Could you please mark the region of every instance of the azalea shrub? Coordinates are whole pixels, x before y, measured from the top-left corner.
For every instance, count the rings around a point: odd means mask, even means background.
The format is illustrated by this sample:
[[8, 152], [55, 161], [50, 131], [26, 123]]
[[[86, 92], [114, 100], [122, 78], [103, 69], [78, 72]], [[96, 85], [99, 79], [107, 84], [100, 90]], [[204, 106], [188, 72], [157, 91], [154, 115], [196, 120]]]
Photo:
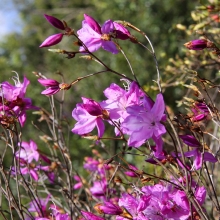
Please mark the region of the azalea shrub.
[[[187, 29], [180, 25], [177, 27], [188, 32], [198, 30], [196, 38], [185, 44], [186, 58], [179, 58], [165, 69], [166, 77], [160, 70], [152, 42], [142, 30], [128, 22], [108, 20], [102, 25], [89, 15], [85, 14], [81, 29], [76, 31], [65, 22], [51, 15], [45, 15], [45, 20], [61, 32], [46, 38], [39, 48], [55, 46], [67, 37], [73, 39], [75, 50], [48, 49], [52, 52], [64, 55], [73, 62], [79, 57], [84, 58], [87, 65], [100, 65], [100, 71], [85, 75], [78, 78], [58, 81], [47, 77], [41, 73], [35, 73], [38, 86], [44, 86], [42, 97], [47, 96], [51, 111], [47, 112], [42, 106], [34, 106], [26, 91], [30, 83], [26, 75], [21, 83], [18, 75], [13, 78], [14, 84], [6, 81], [1, 83], [1, 110], [0, 121], [2, 130], [1, 141], [5, 148], [0, 157], [1, 161], [1, 199], [2, 207], [0, 212], [3, 219], [66, 220], [74, 219], [89, 220], [115, 219], [120, 220], [177, 220], [218, 219], [220, 215], [218, 177], [219, 131], [220, 124], [219, 115], [219, 74], [218, 70], [220, 54], [218, 33], [220, 29], [216, 25], [219, 21], [219, 4], [198, 7], [195, 13], [202, 15], [204, 26], [193, 26]], [[103, 100], [94, 100], [91, 93], [91, 97], [84, 97], [83, 91], [80, 103], [73, 107], [71, 120], [76, 124], [66, 132], [63, 109], [65, 105], [64, 95], [78, 83], [97, 77], [101, 74], [118, 76], [118, 81], [113, 81], [103, 92]], [[145, 70], [135, 73], [132, 68], [132, 61], [126, 55], [126, 49], [122, 50], [123, 40], [141, 47], [152, 55], [152, 60], [155, 64], [155, 77], [152, 83], [152, 92], [144, 86], [137, 76]], [[88, 140], [91, 144], [91, 155], [84, 157], [83, 170], [73, 166], [73, 160], [79, 159], [72, 157], [70, 151], [73, 143], [67, 143], [69, 133]], [[23, 140], [27, 115], [26, 110], [40, 115], [39, 121], [48, 125], [44, 131], [36, 125], [33, 129], [39, 130], [45, 135], [35, 136], [30, 140]], [[121, 53], [130, 69], [130, 73], [122, 73], [113, 69], [98, 57], [98, 50], [105, 50], [108, 57]], [[167, 88], [173, 87], [173, 80], [177, 80], [175, 86], [182, 86], [184, 92], [182, 101], [172, 99], [173, 105], [178, 101], [178, 108], [172, 109], [165, 100], [169, 97]], [[199, 67], [206, 64], [216, 75], [213, 79], [199, 74]], [[5, 166], [7, 153], [10, 152], [10, 166]], [[112, 144], [117, 142], [115, 152], [109, 150]], [[37, 138], [43, 143], [44, 149], [36, 144]], [[179, 64], [187, 70], [181, 73]], [[171, 77], [170, 69], [177, 73]], [[199, 30], [206, 27], [208, 31]]]

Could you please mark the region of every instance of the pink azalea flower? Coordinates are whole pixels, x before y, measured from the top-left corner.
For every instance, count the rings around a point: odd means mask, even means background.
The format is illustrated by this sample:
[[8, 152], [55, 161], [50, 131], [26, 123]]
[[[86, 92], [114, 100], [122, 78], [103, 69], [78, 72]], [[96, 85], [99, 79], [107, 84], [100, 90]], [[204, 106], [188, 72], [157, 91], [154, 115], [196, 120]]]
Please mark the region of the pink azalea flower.
[[[124, 207], [131, 216], [132, 219], [141, 220], [148, 220], [147, 216], [144, 215], [142, 211], [144, 211], [149, 204], [150, 198], [149, 196], [140, 196], [135, 197], [129, 194], [125, 193], [124, 193], [119, 200], [118, 204], [120, 207]], [[117, 216], [116, 219], [117, 220], [127, 220], [126, 215], [124, 218], [123, 213], [121, 216]]]
[[[149, 219], [158, 220], [164, 220], [168, 219], [177, 220], [188, 220], [190, 213], [190, 208], [188, 199], [184, 191], [180, 190], [172, 185], [164, 182], [159, 183], [152, 186], [151, 185], [142, 187], [141, 191], [136, 191], [135, 196], [130, 194], [124, 193], [119, 200], [118, 205], [121, 207], [125, 208], [125, 210], [120, 216], [116, 216], [116, 220], [127, 220], [129, 215], [129, 219], [142, 220], [151, 220]], [[200, 205], [204, 204], [206, 193], [205, 187], [200, 187], [192, 181], [192, 190], [195, 190], [195, 196]], [[196, 185], [197, 189], [194, 189]]]
[[129, 39], [131, 35], [129, 31], [122, 25], [116, 22], [113, 22], [115, 29], [114, 33], [116, 34], [116, 38], [123, 40]]
[[201, 145], [195, 137], [191, 135], [182, 135], [178, 136], [183, 140], [184, 143], [196, 149], [189, 151], [183, 154], [187, 157], [194, 157], [193, 165], [192, 168], [194, 168], [197, 170], [201, 168], [203, 163], [208, 161], [216, 164], [217, 160], [211, 153], [207, 152], [204, 152], [202, 155], [202, 147]]
[[19, 79], [14, 80], [15, 82], [15, 86], [11, 85], [10, 83], [6, 82], [1, 83], [2, 89], [2, 91], [0, 95], [2, 99], [4, 99], [8, 102], [6, 108], [1, 102], [1, 109], [6, 110], [13, 110], [13, 111], [18, 118], [21, 125], [23, 127], [26, 120], [26, 110], [32, 109], [34, 110], [38, 110], [39, 108], [35, 106], [32, 105], [32, 102], [30, 98], [26, 98], [25, 95], [28, 84], [29, 86], [30, 81], [25, 77], [24, 78], [24, 82], [22, 83], [20, 83]]
[[28, 166], [30, 167], [24, 166], [26, 167], [20, 167], [20, 174], [25, 175], [29, 174], [32, 178], [33, 180], [38, 181], [39, 177], [37, 171], [38, 169], [34, 167]]
[[76, 108], [73, 110], [72, 115], [72, 116], [77, 122], [72, 130], [72, 132], [77, 134], [80, 135], [89, 134], [87, 133], [91, 132], [96, 126], [98, 130], [98, 136], [101, 137], [102, 137], [104, 133], [104, 129], [105, 129], [102, 117], [103, 116], [102, 112], [103, 110], [100, 105], [100, 104], [91, 99], [83, 98], [82, 97], [83, 103], [79, 104], [77, 104]]
[[[119, 124], [121, 124], [128, 115], [127, 110], [128, 106], [139, 105], [142, 103], [141, 99], [144, 95], [144, 94], [139, 88], [136, 82], [132, 82], [129, 86], [129, 88], [127, 91], [123, 89], [117, 85], [113, 83], [108, 88], [104, 90], [104, 94], [108, 99], [102, 102], [101, 101], [101, 106], [105, 109], [110, 113], [110, 117], [111, 119]], [[119, 130], [116, 127], [115, 130], [116, 135], [120, 134]], [[123, 132], [123, 128], [121, 128], [122, 130]]]
[[90, 189], [91, 194], [96, 197], [102, 197], [106, 195], [107, 189], [107, 183], [105, 179], [104, 178], [100, 181], [96, 181], [94, 182], [92, 187]]
[[207, 103], [201, 103], [197, 102], [199, 103], [195, 103], [191, 109], [191, 110], [193, 113], [194, 114], [192, 118], [193, 121], [200, 121], [206, 118], [209, 113], [209, 110], [206, 104]]
[[28, 209], [29, 212], [37, 212], [38, 216], [41, 217], [46, 217], [47, 215], [47, 205], [50, 199], [50, 195], [48, 195], [45, 199], [39, 198], [41, 199], [34, 200], [31, 202], [30, 203], [30, 207]]
[[161, 136], [162, 135], [166, 133], [166, 130], [164, 126], [161, 122], [165, 118], [164, 116], [165, 106], [162, 94], [158, 94], [155, 103], [152, 108], [150, 108], [149, 103], [149, 101], [144, 98], [143, 107], [139, 106], [135, 106], [129, 107], [128, 106], [127, 111], [130, 115], [126, 118], [122, 124], [122, 127], [130, 137], [129, 136], [128, 145], [131, 146], [138, 147], [142, 145], [145, 141], [153, 137], [156, 139], [160, 138]]
[[50, 205], [50, 209], [52, 210], [52, 214], [51, 212], [52, 216], [56, 219], [54, 220], [71, 220], [71, 219], [68, 213], [61, 213], [64, 211], [57, 206], [55, 205]]
[[[88, 15], [84, 14], [84, 16], [85, 20], [83, 20], [81, 29], [77, 31], [78, 36], [79, 34], [79, 39], [84, 43], [90, 52], [93, 52], [97, 50], [101, 47], [105, 50], [106, 50], [114, 54], [117, 54], [118, 52], [117, 48], [115, 44], [112, 40], [112, 38], [116, 38], [124, 40], [128, 39], [130, 35], [130, 32], [125, 28], [121, 25], [111, 20], [107, 20], [103, 25], [102, 27], [99, 25], [97, 21]], [[85, 47], [81, 47], [79, 51], [85, 51]]]
[[97, 209], [99, 213], [107, 214], [112, 215], [119, 215], [123, 213], [123, 211], [119, 206], [112, 203], [113, 202], [106, 202], [108, 201], [104, 202], [103, 204], [97, 204], [95, 207], [96, 211]]
[[81, 212], [84, 217], [82, 220], [105, 220], [105, 219], [90, 212], [84, 211], [82, 210]]
[[85, 162], [83, 167], [87, 170], [91, 172], [95, 172], [99, 174], [100, 176], [104, 177], [106, 175], [106, 171], [110, 169], [110, 166], [106, 164], [104, 164], [101, 160], [99, 161], [91, 157], [86, 157], [84, 158]]
[[195, 150], [189, 151], [183, 154], [187, 157], [194, 157], [193, 160], [193, 164], [192, 169], [195, 168], [197, 170], [201, 168], [203, 163], [208, 161], [214, 163], [216, 163], [218, 161], [211, 153], [207, 152], [204, 152], [202, 155], [201, 149], [197, 148]]
[[39, 155], [39, 153], [37, 149], [37, 146], [35, 142], [31, 140], [30, 140], [29, 144], [28, 142], [24, 142], [24, 140], [21, 144], [21, 148], [20, 150], [15, 153], [17, 154], [15, 154], [17, 158], [20, 158], [26, 161], [28, 162], [26, 163], [31, 163], [32, 161], [33, 160], [38, 161], [40, 153]]
[[[79, 39], [84, 43], [90, 52], [93, 52], [97, 50], [101, 47], [105, 50], [106, 50], [113, 53], [113, 54], [117, 54], [118, 52], [116, 45], [111, 40], [110, 32], [113, 32], [114, 28], [114, 23], [110, 20], [106, 21], [102, 27], [91, 17], [85, 14], [84, 15], [85, 20], [82, 23], [82, 29], [78, 30], [77, 33], [79, 35]], [[80, 51], [84, 51], [86, 50], [82, 47], [81, 46]]]

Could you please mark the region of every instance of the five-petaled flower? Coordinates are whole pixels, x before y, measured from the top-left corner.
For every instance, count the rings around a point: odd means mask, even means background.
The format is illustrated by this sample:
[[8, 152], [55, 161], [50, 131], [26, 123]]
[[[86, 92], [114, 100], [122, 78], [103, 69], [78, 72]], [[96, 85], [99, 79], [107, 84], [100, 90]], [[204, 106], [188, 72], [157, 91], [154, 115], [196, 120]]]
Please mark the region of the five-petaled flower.
[[151, 106], [147, 97], [144, 97], [143, 104], [143, 106], [137, 106], [135, 105], [127, 108], [127, 111], [130, 115], [126, 118], [122, 124], [122, 126], [124, 130], [130, 136], [128, 141], [128, 145], [131, 146], [138, 147], [142, 145], [145, 141], [151, 138], [157, 139], [161, 137], [161, 135], [165, 134], [166, 132], [165, 126], [160, 122], [164, 120], [165, 120], [165, 116], [164, 112], [165, 110], [165, 106], [162, 94], [158, 94], [155, 102], [153, 106]]
[[103, 121], [103, 110], [98, 102], [94, 101], [94, 100], [83, 97], [82, 96], [83, 103], [77, 104], [76, 108], [73, 110], [72, 115], [73, 118], [78, 121], [72, 130], [72, 132], [81, 135], [87, 134], [92, 131], [96, 126], [98, 130], [98, 137], [102, 137], [103, 136], [105, 127]]
[[[105, 50], [106, 50], [114, 54], [118, 54], [118, 50], [116, 45], [112, 40], [113, 38], [117, 38], [123, 40], [125, 40], [129, 38], [130, 34], [128, 30], [121, 25], [111, 20], [107, 20], [103, 25], [102, 27], [99, 25], [97, 21], [85, 13], [84, 16], [85, 20], [83, 20], [81, 29], [77, 31], [79, 38], [91, 53], [97, 50], [101, 47]], [[86, 52], [86, 48], [82, 46], [81, 48], [80, 46], [80, 51], [85, 52]]]

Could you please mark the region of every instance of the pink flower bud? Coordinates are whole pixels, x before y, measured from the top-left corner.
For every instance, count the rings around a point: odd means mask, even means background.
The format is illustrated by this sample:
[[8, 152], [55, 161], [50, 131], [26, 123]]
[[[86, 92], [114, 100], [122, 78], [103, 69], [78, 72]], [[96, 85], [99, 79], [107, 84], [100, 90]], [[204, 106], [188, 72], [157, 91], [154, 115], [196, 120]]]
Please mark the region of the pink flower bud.
[[61, 30], [65, 30], [65, 26], [64, 26], [63, 22], [56, 18], [52, 16], [44, 14], [44, 16], [49, 23], [53, 26]]
[[55, 86], [59, 85], [59, 82], [55, 81], [57, 80], [49, 79], [38, 79], [38, 82], [44, 86]]
[[122, 25], [116, 22], [113, 22], [114, 26], [116, 30], [114, 31], [116, 35], [116, 38], [123, 40], [129, 39], [131, 35], [129, 31]]
[[58, 34], [55, 34], [50, 36], [39, 46], [40, 48], [45, 47], [47, 47], [55, 45], [59, 43], [59, 41], [60, 43], [63, 37], [63, 34], [61, 33]]
[[46, 95], [51, 95], [55, 94], [60, 91], [60, 83], [55, 80], [51, 79], [38, 79], [38, 82], [44, 86], [48, 87], [50, 87], [45, 90], [41, 92], [41, 94]]
[[207, 40], [201, 39], [196, 39], [198, 40], [194, 40], [186, 43], [183, 45], [188, 48], [190, 50], [202, 50], [206, 48], [207, 48]]
[[138, 175], [134, 172], [138, 170], [137, 167], [136, 167], [133, 165], [129, 165], [130, 170], [123, 173], [126, 175], [132, 177], [138, 177]]
[[194, 147], [200, 147], [201, 145], [195, 137], [191, 135], [179, 135], [179, 136], [182, 140], [183, 142], [189, 146]]
[[81, 211], [82, 215], [86, 218], [83, 218], [83, 220], [89, 220], [87, 219], [96, 220], [105, 220], [105, 219], [99, 216], [93, 214], [93, 213], [85, 211]]
[[206, 118], [207, 115], [203, 114], [199, 114], [197, 115], [192, 117], [192, 120], [197, 122], [202, 120]]
[[105, 213], [103, 214], [115, 215], [119, 215], [123, 213], [123, 210], [118, 206], [110, 202], [104, 202], [104, 204], [98, 204], [93, 208], [96, 209], [100, 214]]

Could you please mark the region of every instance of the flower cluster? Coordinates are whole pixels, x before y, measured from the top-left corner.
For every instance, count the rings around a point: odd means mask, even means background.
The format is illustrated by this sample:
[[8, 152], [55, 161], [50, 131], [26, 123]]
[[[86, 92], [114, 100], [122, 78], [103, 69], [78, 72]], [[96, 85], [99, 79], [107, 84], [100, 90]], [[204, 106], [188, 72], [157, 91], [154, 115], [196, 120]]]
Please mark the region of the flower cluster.
[[[78, 121], [72, 131], [74, 133], [81, 135], [89, 134], [96, 126], [98, 130], [98, 137], [101, 138], [104, 133], [104, 124], [103, 120], [107, 120], [110, 124], [115, 126], [115, 131], [116, 135], [129, 134], [128, 145], [134, 147], [139, 147], [151, 138], [157, 143], [161, 142], [161, 136], [167, 132], [162, 122], [166, 120], [165, 111], [165, 106], [162, 94], [158, 94], [155, 103], [143, 93], [135, 82], [133, 82], [128, 85], [128, 89], [125, 90], [115, 84], [111, 84], [110, 87], [105, 90], [104, 93], [107, 98], [107, 100], [97, 103], [96, 101], [82, 97], [83, 103], [77, 105], [72, 114], [73, 118]], [[161, 144], [157, 144], [157, 148], [155, 154], [158, 155], [162, 152], [162, 148]]]
[[[84, 13], [85, 20], [82, 21], [82, 28], [77, 31], [78, 38], [81, 42], [78, 44], [83, 44], [78, 51], [83, 52], [96, 52], [101, 46], [105, 50], [110, 52], [114, 54], [118, 54], [117, 43], [113, 39], [118, 39], [122, 40], [133, 39], [129, 31], [122, 25], [118, 23], [111, 20], [107, 20], [101, 27], [96, 20], [90, 16]], [[65, 33], [60, 33], [53, 35], [49, 36], [39, 47], [47, 47], [55, 45], [61, 42], [64, 35], [72, 35], [75, 33], [68, 27], [67, 27], [66, 23], [52, 16], [44, 15], [46, 19], [50, 24], [58, 29], [65, 31]]]
[[[41, 198], [36, 200], [34, 200], [31, 202], [30, 202], [28, 210], [31, 213], [35, 213], [35, 220], [50, 220], [51, 218], [57, 220], [68, 220], [72, 219], [70, 218], [68, 213], [65, 213], [65, 211], [59, 207], [53, 204], [48, 205], [49, 202], [52, 202], [51, 195], [49, 195], [45, 198]], [[28, 216], [24, 219], [27, 220], [33, 219]]]
[[26, 119], [26, 110], [30, 110], [30, 109], [34, 110], [38, 110], [39, 108], [35, 106], [32, 105], [32, 101], [30, 98], [26, 98], [25, 96], [27, 87], [29, 85], [30, 81], [25, 77], [24, 78], [24, 82], [20, 84], [19, 78], [15, 78], [15, 85], [12, 85], [8, 82], [3, 82], [1, 83], [0, 104], [1, 113], [0, 118], [1, 123], [9, 126], [12, 117], [18, 118], [19, 121], [21, 126], [23, 127], [25, 123]]
[[[59, 102], [60, 112], [55, 108], [57, 104], [50, 96], [51, 112], [42, 108], [40, 121], [46, 120], [49, 129], [35, 123], [39, 131], [45, 135], [39, 137], [49, 149], [40, 150], [34, 140], [25, 143], [15, 124], [18, 120], [23, 127], [26, 120], [26, 109], [40, 109], [32, 105], [31, 99], [25, 97], [29, 81], [25, 76], [23, 84], [16, 78], [15, 85], [5, 82], [1, 83], [0, 106], [0, 122], [4, 131], [1, 136], [1, 140], [5, 142], [6, 148], [3, 155], [11, 150], [14, 157], [9, 169], [4, 166], [4, 156], [0, 157], [1, 183], [1, 193], [8, 201], [11, 217], [17, 212], [20, 219], [31, 220], [68, 220], [72, 219], [87, 220], [102, 220], [106, 219], [125, 220], [172, 220], [207, 219], [206, 192], [213, 205], [209, 210], [220, 210], [217, 188], [215, 190], [214, 168], [219, 150], [218, 142], [219, 112], [206, 88], [216, 88], [215, 97], [219, 90], [219, 85], [198, 77], [193, 81], [200, 83], [209, 100], [205, 98], [195, 85], [186, 86], [196, 92], [197, 100], [185, 97], [189, 105], [188, 113], [180, 113], [174, 117], [172, 111], [165, 104], [162, 85], [160, 79], [158, 64], [153, 46], [145, 33], [128, 22], [117, 22], [110, 20], [105, 21], [102, 26], [91, 16], [84, 14], [81, 30], [75, 31], [67, 26], [66, 22], [49, 15], [45, 15], [46, 20], [53, 26], [63, 32], [48, 37], [39, 47], [48, 47], [58, 44], [65, 35], [77, 39], [76, 45], [80, 47], [75, 51], [54, 49], [57, 53], [67, 54], [69, 59], [77, 54], [83, 54], [83, 58], [97, 61], [102, 66], [104, 70], [81, 77], [67, 83], [62, 83], [39, 74], [38, 82], [47, 88], [40, 93], [47, 96], [53, 95], [62, 90], [67, 90], [80, 81], [101, 73], [109, 72], [123, 78], [124, 88], [114, 83], [103, 91], [105, 98], [100, 102], [82, 96], [82, 103], [77, 103], [71, 114], [76, 122], [71, 132], [94, 141], [92, 155], [84, 157], [83, 171], [86, 175], [82, 176], [72, 160], [72, 143], [66, 135], [66, 126], [69, 131], [67, 117], [63, 117], [64, 92]], [[158, 74], [156, 82], [160, 91], [152, 99], [142, 87], [138, 81], [133, 81], [124, 74], [114, 71], [92, 53], [101, 48], [116, 55], [121, 50], [131, 69], [131, 63], [119, 46], [120, 40], [129, 40], [143, 47], [153, 55]], [[187, 54], [195, 54], [197, 50], [207, 49], [219, 55], [220, 49], [207, 38], [194, 40], [185, 44], [188, 49], [196, 51]], [[129, 27], [146, 38], [150, 46], [145, 46], [124, 27]], [[215, 123], [215, 128], [213, 134], [206, 127], [211, 120]], [[106, 140], [114, 140], [115, 146], [114, 152], [110, 150]], [[112, 128], [111, 135], [105, 130], [108, 125]], [[6, 220], [7, 211], [2, 210], [1, 214]], [[101, 153], [106, 152], [107, 160]], [[144, 160], [136, 160], [138, 156]], [[26, 197], [23, 190], [28, 192]], [[135, 80], [137, 76], [132, 72]]]
[[[20, 150], [16, 151], [15, 156], [16, 154], [16, 159], [18, 160], [20, 165], [16, 169], [14, 166], [13, 171], [14, 175], [25, 175], [29, 174], [32, 178], [33, 180], [38, 181], [39, 179], [39, 172], [43, 172], [50, 182], [54, 182], [55, 176], [55, 175], [52, 168], [52, 164], [49, 158], [47, 158], [44, 154], [40, 153], [39, 152], [36, 143], [32, 140], [29, 141], [31, 142], [24, 142], [24, 141], [19, 144]], [[40, 157], [45, 163], [46, 161], [47, 165], [43, 165], [41, 160], [40, 162]], [[34, 162], [35, 159], [35, 163]]]
[[[116, 220], [127, 220], [127, 216], [129, 215], [129, 219], [144, 220], [152, 219], [157, 220], [173, 219], [174, 220], [187, 220], [190, 215], [190, 208], [188, 199], [184, 191], [168, 183], [161, 182], [152, 186], [146, 186], [142, 187], [141, 191], [136, 193], [136, 195], [125, 193], [122, 196], [119, 200], [118, 205], [122, 207], [126, 210], [126, 214], [124, 213], [116, 217]], [[195, 192], [195, 197], [199, 204], [202, 205], [204, 204], [206, 193], [205, 187], [196, 186], [194, 182], [192, 187]], [[198, 215], [195, 211], [194, 220], [197, 214]]]

